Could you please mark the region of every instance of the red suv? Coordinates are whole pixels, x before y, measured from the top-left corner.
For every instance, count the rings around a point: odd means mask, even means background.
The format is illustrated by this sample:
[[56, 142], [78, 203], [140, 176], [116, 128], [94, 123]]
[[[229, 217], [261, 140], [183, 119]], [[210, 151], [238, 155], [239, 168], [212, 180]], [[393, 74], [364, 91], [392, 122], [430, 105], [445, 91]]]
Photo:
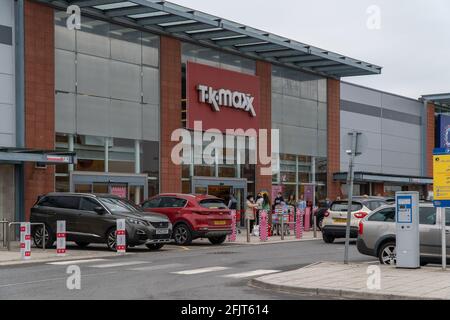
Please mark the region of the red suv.
[[212, 244], [221, 244], [225, 241], [227, 236], [232, 233], [231, 224], [232, 218], [229, 210], [222, 199], [216, 197], [204, 195], [172, 194], [161, 194], [142, 203], [144, 211], [163, 214], [167, 216], [173, 225], [173, 238], [178, 245], [189, 245], [194, 239], [201, 238], [208, 238]]

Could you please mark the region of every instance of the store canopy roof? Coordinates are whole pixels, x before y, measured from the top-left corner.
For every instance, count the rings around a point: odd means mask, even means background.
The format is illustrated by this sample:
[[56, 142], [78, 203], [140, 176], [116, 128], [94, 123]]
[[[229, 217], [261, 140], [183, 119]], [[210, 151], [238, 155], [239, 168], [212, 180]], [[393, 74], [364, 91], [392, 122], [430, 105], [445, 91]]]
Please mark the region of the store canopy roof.
[[[429, 177], [420, 177], [412, 176], [394, 175], [377, 173], [363, 172], [354, 172], [354, 182], [368, 182], [402, 184], [433, 184], [433, 179]], [[334, 173], [333, 177], [335, 181], [346, 182], [347, 180], [347, 172], [341, 172], [339, 173]]]
[[59, 152], [51, 150], [42, 150], [19, 148], [0, 148], [0, 161], [17, 162], [32, 162], [44, 164], [72, 164], [76, 163], [76, 154], [73, 152]]
[[450, 108], [450, 93], [445, 93], [443, 94], [439, 94], [423, 95], [422, 98], [424, 100], [432, 102], [437, 105]]
[[37, 0], [64, 10], [70, 5], [78, 5], [81, 9], [81, 13], [92, 17], [106, 20], [134, 28], [160, 34], [164, 34], [237, 53], [255, 59], [262, 59], [273, 63], [277, 63], [331, 77], [342, 77], [364, 75], [380, 74], [382, 68], [378, 66], [315, 47], [240, 24], [165, 1], [147, 0], [69, 0], [65, 1], [51, 0]]

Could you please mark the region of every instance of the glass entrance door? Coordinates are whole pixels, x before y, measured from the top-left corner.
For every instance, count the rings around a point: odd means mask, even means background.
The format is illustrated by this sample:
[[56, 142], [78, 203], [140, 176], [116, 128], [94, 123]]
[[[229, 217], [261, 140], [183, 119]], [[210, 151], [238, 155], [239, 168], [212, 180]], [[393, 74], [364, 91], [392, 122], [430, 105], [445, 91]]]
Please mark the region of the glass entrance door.
[[241, 218], [241, 225], [243, 225], [243, 220], [245, 208], [245, 203], [247, 195], [247, 179], [236, 179], [232, 178], [228, 179], [224, 178], [217, 178], [194, 177], [192, 180], [192, 190], [195, 190], [195, 194], [207, 194], [215, 196], [225, 200], [225, 204], [228, 205], [231, 193], [232, 195], [233, 193], [237, 201], [237, 210], [240, 214]]
[[[0, 167], [0, 221], [5, 220], [11, 222], [15, 221], [15, 188], [14, 165], [6, 165], [1, 164]], [[3, 227], [4, 226], [0, 225], [0, 239], [3, 239]]]

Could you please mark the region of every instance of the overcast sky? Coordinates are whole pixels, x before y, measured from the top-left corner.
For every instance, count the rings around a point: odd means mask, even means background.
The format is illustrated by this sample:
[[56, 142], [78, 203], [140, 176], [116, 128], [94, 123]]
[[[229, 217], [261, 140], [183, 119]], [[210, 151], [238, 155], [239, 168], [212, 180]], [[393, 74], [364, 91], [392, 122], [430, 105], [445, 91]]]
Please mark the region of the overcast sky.
[[[410, 97], [417, 98], [424, 94], [450, 92], [450, 0], [287, 0], [170, 0], [175, 3], [218, 16], [328, 50], [382, 66], [383, 70], [381, 75], [343, 78], [347, 81]], [[369, 29], [366, 24], [370, 16], [367, 11], [373, 4], [380, 9], [380, 29]]]

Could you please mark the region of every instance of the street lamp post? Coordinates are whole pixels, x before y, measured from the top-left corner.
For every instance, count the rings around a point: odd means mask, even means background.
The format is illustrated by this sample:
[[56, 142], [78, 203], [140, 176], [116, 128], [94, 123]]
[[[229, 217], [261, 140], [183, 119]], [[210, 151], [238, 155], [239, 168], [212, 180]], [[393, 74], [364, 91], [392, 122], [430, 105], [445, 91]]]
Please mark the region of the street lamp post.
[[347, 177], [348, 197], [347, 218], [346, 225], [345, 248], [344, 260], [344, 264], [348, 264], [349, 254], [350, 231], [351, 223], [351, 218], [353, 195], [354, 173], [354, 161], [356, 156], [359, 155], [357, 148], [358, 148], [358, 138], [361, 133], [353, 131], [348, 134], [351, 136], [351, 149], [346, 151], [350, 156], [349, 164], [349, 168]]

